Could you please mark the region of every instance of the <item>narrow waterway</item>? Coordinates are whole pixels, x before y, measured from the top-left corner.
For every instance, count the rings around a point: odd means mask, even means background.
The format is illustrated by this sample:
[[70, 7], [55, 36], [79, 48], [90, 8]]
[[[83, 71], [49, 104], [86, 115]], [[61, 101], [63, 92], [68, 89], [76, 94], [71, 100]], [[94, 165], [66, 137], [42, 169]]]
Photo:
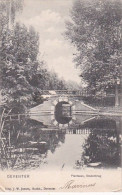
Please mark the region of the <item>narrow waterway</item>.
[[60, 128], [51, 128], [48, 123], [47, 126], [42, 123], [32, 119], [28, 118], [22, 118], [21, 123], [17, 122], [6, 122], [6, 130], [3, 134], [3, 142], [0, 143], [0, 160], [1, 158], [0, 165], [1, 169], [25, 170], [30, 169], [53, 169], [57, 170], [78, 169], [83, 169], [88, 167], [97, 168], [116, 168], [120, 167], [121, 161], [121, 133], [122, 119], [119, 117], [114, 118], [102, 117], [92, 117], [92, 120], [88, 120], [83, 124], [81, 120], [81, 125], [77, 125], [71, 128], [67, 127], [62, 129]]

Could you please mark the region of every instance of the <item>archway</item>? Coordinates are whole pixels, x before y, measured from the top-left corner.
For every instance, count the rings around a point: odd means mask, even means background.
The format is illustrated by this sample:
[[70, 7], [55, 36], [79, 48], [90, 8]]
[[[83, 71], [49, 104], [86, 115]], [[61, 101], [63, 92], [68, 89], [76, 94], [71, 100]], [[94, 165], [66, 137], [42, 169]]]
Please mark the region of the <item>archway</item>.
[[61, 124], [65, 124], [69, 123], [72, 119], [71, 106], [68, 102], [64, 101], [60, 101], [62, 102], [58, 102], [55, 107], [55, 118], [57, 122]]

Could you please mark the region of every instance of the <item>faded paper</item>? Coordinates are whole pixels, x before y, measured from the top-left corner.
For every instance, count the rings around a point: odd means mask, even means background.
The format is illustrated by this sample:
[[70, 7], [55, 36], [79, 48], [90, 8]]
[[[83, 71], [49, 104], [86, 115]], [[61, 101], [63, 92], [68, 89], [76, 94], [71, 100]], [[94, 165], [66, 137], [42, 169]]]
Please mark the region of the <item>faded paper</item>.
[[[70, 21], [70, 11], [77, 0], [27, 0], [22, 1], [13, 0], [0, 1], [1, 17], [1, 40], [0, 44], [1, 54], [1, 92], [0, 99], [1, 103], [0, 107], [1, 113], [0, 146], [0, 191], [5, 192], [105, 192], [120, 192], [122, 187], [121, 162], [121, 137], [122, 123], [121, 78], [115, 82], [115, 88], [108, 91], [98, 91], [93, 94], [88, 90], [87, 85], [81, 76], [81, 68], [76, 67], [73, 56], [78, 55], [84, 46], [80, 47], [80, 45], [85, 38], [81, 37], [79, 41], [78, 54], [74, 39], [76, 38], [73, 33], [79, 32], [70, 29], [73, 44], [68, 41], [66, 37], [66, 21]], [[87, 66], [86, 49], [85, 51], [83, 64], [86, 64], [83, 69]], [[89, 43], [87, 51], [91, 53], [90, 46], [94, 49], [95, 45]], [[101, 7], [95, 8], [98, 10], [103, 9], [102, 5], [102, 1], [96, 0]], [[106, 53], [101, 49], [101, 55], [106, 57]], [[78, 14], [76, 14], [76, 22], [81, 25], [80, 20], [77, 21]], [[88, 33], [84, 30], [84, 37]], [[94, 37], [94, 44], [98, 43]], [[113, 1], [108, 0], [111, 6]], [[104, 29], [99, 29], [102, 34]], [[116, 62], [115, 55], [112, 59]], [[111, 83], [111, 76], [108, 83]], [[81, 30], [79, 35], [83, 34]], [[99, 33], [94, 31], [95, 35]], [[114, 72], [111, 71], [109, 76]], [[84, 8], [86, 12], [89, 10]], [[98, 73], [96, 68], [96, 75]]]

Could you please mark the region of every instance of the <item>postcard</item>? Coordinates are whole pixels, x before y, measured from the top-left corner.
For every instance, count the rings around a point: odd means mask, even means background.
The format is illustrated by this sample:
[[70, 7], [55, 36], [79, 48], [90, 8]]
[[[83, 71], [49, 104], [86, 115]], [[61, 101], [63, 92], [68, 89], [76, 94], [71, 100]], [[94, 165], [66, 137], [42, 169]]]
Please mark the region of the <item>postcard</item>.
[[122, 180], [121, 176], [122, 166], [122, 146], [121, 142], [122, 138], [122, 68], [121, 42], [122, 4], [122, 0], [13, 0], [0, 0], [0, 192], [120, 192], [122, 189]]

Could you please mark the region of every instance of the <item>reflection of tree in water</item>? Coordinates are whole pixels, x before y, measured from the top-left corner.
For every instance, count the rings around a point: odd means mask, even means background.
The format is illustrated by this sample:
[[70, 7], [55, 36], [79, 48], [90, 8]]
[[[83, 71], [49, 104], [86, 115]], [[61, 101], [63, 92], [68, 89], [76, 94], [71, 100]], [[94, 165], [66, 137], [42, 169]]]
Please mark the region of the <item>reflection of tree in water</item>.
[[84, 127], [92, 129], [98, 128], [101, 129], [106, 129], [110, 130], [111, 129], [115, 129], [116, 128], [116, 124], [115, 120], [114, 120], [110, 118], [105, 118], [99, 117], [101, 118], [95, 118], [94, 120], [88, 121], [88, 122], [83, 124], [82, 127], [83, 128]]
[[[83, 155], [81, 161], [81, 162], [84, 161], [84, 164], [88, 166], [105, 167], [115, 167], [120, 166], [120, 153], [120, 146], [117, 132], [116, 128], [116, 124], [114, 120], [109, 120], [105, 119], [107, 120], [99, 120], [91, 124], [92, 127], [94, 127], [88, 137], [83, 147], [84, 149]], [[98, 126], [104, 126], [105, 130], [103, 129], [98, 128]], [[90, 127], [90, 123], [88, 126]], [[96, 129], [95, 127], [96, 125]]]
[[55, 151], [56, 147], [60, 147], [60, 142], [64, 143], [65, 139], [65, 133], [56, 131], [51, 131], [51, 133], [46, 129], [42, 131], [41, 129], [45, 127], [43, 124], [37, 122], [32, 120], [28, 120], [24, 118], [23, 118], [20, 123], [17, 121], [6, 122], [3, 133], [3, 137], [0, 147], [1, 148], [0, 153], [1, 165], [0, 165], [2, 169], [8, 168], [15, 169], [27, 169], [38, 168], [42, 163], [46, 163], [46, 158], [48, 150], [49, 150], [53, 153]]
[[[22, 118], [21, 122], [17, 121], [5, 122], [4, 129], [2, 135], [2, 139], [0, 139], [0, 165], [2, 170], [8, 168], [16, 170], [31, 169], [38, 168], [42, 164], [47, 163], [46, 158], [49, 150], [54, 154], [56, 147], [60, 147], [60, 143], [65, 143], [65, 133], [60, 130], [56, 131], [57, 130], [50, 130], [45, 126], [41, 123], [33, 120]], [[116, 122], [111, 119], [96, 119], [98, 120], [90, 121], [81, 127], [81, 131], [84, 129], [89, 129], [89, 134], [88, 132], [87, 138], [83, 146], [84, 151], [81, 158], [76, 161], [75, 166], [80, 168], [85, 166], [104, 167], [112, 167], [112, 166], [116, 167], [120, 165], [120, 151], [119, 138], [116, 127]]]

